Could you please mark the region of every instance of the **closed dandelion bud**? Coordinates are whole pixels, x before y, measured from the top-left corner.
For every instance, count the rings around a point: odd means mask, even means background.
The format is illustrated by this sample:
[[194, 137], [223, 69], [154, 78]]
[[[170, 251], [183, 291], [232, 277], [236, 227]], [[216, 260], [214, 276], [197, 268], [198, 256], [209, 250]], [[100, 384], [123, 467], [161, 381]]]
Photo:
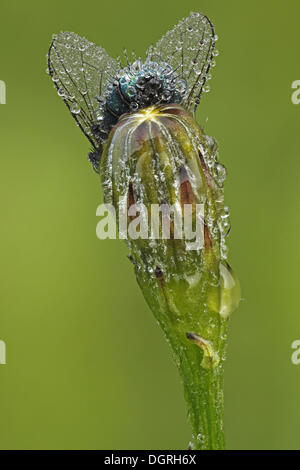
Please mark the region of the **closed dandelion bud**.
[[[112, 130], [102, 156], [101, 173], [105, 202], [114, 205], [118, 218], [118, 225], [121, 235], [127, 232], [127, 239], [138, 282], [149, 305], [172, 345], [177, 363], [182, 371], [186, 387], [186, 394], [192, 395], [195, 385], [193, 376], [187, 382], [184, 361], [198, 362], [199, 366], [215, 376], [221, 375], [228, 315], [237, 307], [240, 297], [239, 284], [226, 260], [225, 237], [229, 229], [227, 222], [228, 209], [224, 207], [223, 186], [225, 168], [217, 161], [217, 146], [213, 139], [205, 135], [189, 112], [178, 104], [147, 107], [137, 113], [123, 116]], [[191, 408], [190, 415], [195, 422], [199, 419]], [[194, 424], [200, 435], [199, 426]]]
[[[225, 237], [229, 227], [224, 227], [224, 215], [228, 209], [224, 207], [223, 187], [224, 169], [217, 160], [217, 146], [211, 137], [206, 136], [188, 111], [178, 104], [147, 107], [136, 114], [124, 115], [112, 130], [102, 156], [101, 173], [105, 202], [115, 206], [120, 237], [126, 237], [138, 281], [160, 324], [166, 329], [171, 328], [179, 334], [186, 345], [186, 332], [195, 332], [211, 344], [215, 360], [211, 364], [205, 358], [204, 367], [215, 367], [218, 350], [218, 327], [237, 306], [239, 299], [239, 284], [226, 260]], [[210, 353], [204, 350], [204, 356]]]
[[228, 318], [240, 301], [240, 290], [238, 281], [227, 261], [226, 237], [230, 228], [228, 208], [224, 204], [223, 188], [226, 170], [219, 162], [216, 141], [205, 134], [194, 119], [194, 114], [203, 91], [208, 91], [209, 70], [214, 63], [216, 37], [213, 26], [207, 17], [198, 13], [192, 13], [147, 50], [145, 62], [140, 59], [131, 62], [127, 55], [125, 66], [109, 57], [104, 50], [72, 33], [61, 33], [52, 40], [48, 60], [49, 72], [56, 87], [78, 124], [93, 146], [89, 158], [95, 170], [100, 173], [105, 202], [115, 216], [119, 237], [126, 240], [138, 283], [146, 300], [170, 344], [183, 381], [193, 435], [190, 449], [224, 449], [223, 416], [223, 366], [225, 355]]

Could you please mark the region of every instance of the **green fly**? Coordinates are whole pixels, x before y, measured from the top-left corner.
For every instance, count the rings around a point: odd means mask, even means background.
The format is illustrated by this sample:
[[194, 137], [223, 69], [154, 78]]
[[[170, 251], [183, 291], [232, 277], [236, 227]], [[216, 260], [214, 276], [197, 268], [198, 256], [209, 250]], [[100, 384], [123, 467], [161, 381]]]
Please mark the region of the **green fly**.
[[148, 48], [144, 61], [140, 58], [130, 61], [125, 50], [125, 64], [122, 66], [121, 60], [111, 58], [104, 49], [71, 32], [62, 32], [54, 36], [48, 54], [48, 70], [59, 95], [64, 101], [78, 125], [93, 146], [89, 158], [95, 170], [99, 172], [99, 164], [104, 144], [112, 128], [123, 114], [132, 113], [152, 105], [176, 103], [190, 111], [195, 112], [206, 83], [209, 78], [208, 72], [213, 63], [216, 37], [213, 26], [207, 17], [198, 13], [191, 13], [189, 17], [179, 22], [172, 30], [168, 32], [153, 46]]

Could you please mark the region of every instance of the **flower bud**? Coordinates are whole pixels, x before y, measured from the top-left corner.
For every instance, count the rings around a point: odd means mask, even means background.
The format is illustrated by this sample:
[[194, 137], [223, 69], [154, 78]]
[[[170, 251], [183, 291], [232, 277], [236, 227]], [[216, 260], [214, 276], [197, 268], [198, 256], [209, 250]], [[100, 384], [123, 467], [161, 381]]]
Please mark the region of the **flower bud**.
[[194, 435], [193, 449], [224, 448], [222, 432], [215, 442], [208, 429], [207, 408], [211, 410], [210, 418], [214, 429], [223, 429], [223, 364], [225, 356], [228, 316], [238, 305], [240, 298], [239, 282], [227, 262], [225, 238], [229, 230], [228, 208], [224, 205], [223, 188], [225, 169], [217, 160], [217, 145], [211, 137], [206, 136], [188, 111], [176, 104], [147, 107], [136, 113], [122, 116], [111, 131], [102, 156], [101, 173], [105, 202], [113, 205], [116, 210], [120, 238], [126, 238], [130, 251], [130, 258], [134, 265], [137, 279], [144, 296], [172, 348], [174, 358], [182, 378], [189, 416]]
[[[228, 213], [224, 207], [223, 186], [225, 169], [217, 160], [217, 146], [213, 139], [205, 135], [189, 112], [178, 104], [147, 107], [136, 113], [122, 116], [111, 132], [102, 157], [101, 171], [105, 202], [113, 205], [117, 211], [117, 219], [120, 235], [128, 230], [128, 243], [138, 282], [148, 303], [169, 338], [171, 331], [180, 337], [184, 347], [190, 339], [187, 332], [194, 332], [202, 341], [195, 342], [198, 346], [205, 345], [204, 355], [211, 354], [214, 360], [203, 362], [203, 367], [215, 367], [218, 363], [218, 326], [239, 303], [239, 283], [226, 262], [225, 237], [228, 228], [224, 222]], [[124, 226], [123, 216], [128, 211]]]

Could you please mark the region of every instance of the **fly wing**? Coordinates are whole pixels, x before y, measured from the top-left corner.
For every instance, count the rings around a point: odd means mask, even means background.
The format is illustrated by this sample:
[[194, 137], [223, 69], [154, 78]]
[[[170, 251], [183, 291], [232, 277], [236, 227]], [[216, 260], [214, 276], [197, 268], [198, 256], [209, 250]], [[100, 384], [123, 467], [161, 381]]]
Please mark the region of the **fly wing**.
[[190, 110], [194, 112], [199, 104], [201, 96], [213, 58], [216, 38], [213, 25], [207, 17], [199, 13], [191, 13], [188, 17], [180, 21], [173, 29], [169, 31], [159, 40], [155, 46], [151, 46], [147, 52], [147, 59], [155, 61], [162, 61], [167, 63], [176, 71], [177, 75], [186, 81], [187, 87], [185, 95], [182, 104]]
[[108, 82], [112, 81], [119, 68], [118, 63], [107, 54], [105, 50], [88, 41], [88, 40], [70, 32], [62, 32], [53, 37], [48, 54], [48, 70], [60, 97], [62, 98], [80, 128], [89, 140], [95, 150], [101, 149], [101, 132], [99, 132], [103, 118], [103, 112], [99, 104], [99, 99]]

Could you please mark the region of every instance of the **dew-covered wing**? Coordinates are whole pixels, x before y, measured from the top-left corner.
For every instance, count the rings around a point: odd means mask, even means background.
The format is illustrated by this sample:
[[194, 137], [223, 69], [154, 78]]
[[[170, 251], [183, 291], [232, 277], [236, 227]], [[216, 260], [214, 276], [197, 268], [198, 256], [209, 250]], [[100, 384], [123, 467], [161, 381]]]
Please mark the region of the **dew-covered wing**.
[[112, 79], [116, 73], [119, 67], [116, 61], [109, 56], [104, 49], [73, 33], [69, 32], [61, 32], [53, 38], [48, 55], [48, 66], [49, 72], [59, 95], [63, 100], [81, 129], [96, 150], [101, 144], [101, 136], [98, 129], [102, 129], [98, 125], [101, 121], [103, 117], [100, 110], [98, 99], [102, 93], [108, 81]]
[[187, 84], [187, 88], [183, 103], [190, 110], [195, 111], [199, 103], [204, 86], [207, 80], [209, 69], [213, 60], [216, 36], [215, 35], [213, 26], [210, 21], [206, 16], [199, 13], [191, 13], [188, 17], [180, 21], [173, 29], [169, 31], [159, 40], [155, 46], [151, 46], [147, 52], [147, 58], [154, 61], [160, 61], [167, 62], [175, 70], [179, 77], [183, 78]]

